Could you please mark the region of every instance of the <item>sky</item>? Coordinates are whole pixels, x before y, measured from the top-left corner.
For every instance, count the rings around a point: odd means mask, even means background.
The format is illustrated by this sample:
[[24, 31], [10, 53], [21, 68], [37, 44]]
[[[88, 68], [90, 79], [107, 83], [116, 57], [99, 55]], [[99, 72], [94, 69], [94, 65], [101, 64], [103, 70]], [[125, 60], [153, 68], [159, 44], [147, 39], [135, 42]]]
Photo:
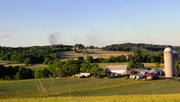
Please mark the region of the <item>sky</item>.
[[180, 46], [180, 41], [179, 43], [180, 35], [180, 5], [180, 0], [0, 0], [0, 46], [8, 46], [12, 47], [27, 46], [39, 46], [56, 44], [73, 45], [78, 43], [87, 46], [93, 45], [99, 47], [114, 44], [129, 43], [127, 42], [136, 43], [159, 44], [167, 45]]

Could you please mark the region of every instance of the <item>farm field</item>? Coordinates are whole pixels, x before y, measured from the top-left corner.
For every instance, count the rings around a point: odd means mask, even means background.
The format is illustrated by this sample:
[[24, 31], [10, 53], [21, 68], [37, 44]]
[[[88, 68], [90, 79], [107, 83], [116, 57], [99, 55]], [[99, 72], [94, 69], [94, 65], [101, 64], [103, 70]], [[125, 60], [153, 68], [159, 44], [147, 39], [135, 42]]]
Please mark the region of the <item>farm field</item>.
[[39, 70], [45, 68], [47, 68], [47, 65], [42, 64], [38, 64], [28, 65], [28, 66], [22, 63], [20, 63], [12, 61], [0, 61], [0, 65], [3, 65], [7, 67], [10, 66], [14, 66], [12, 67], [18, 66], [28, 68], [34, 70]]
[[33, 65], [25, 66], [25, 68], [28, 68], [34, 70], [42, 70], [43, 68], [47, 68], [48, 66], [49, 65], [41, 64], [35, 64]]
[[179, 88], [180, 83], [175, 81], [171, 79], [166, 79], [150, 81], [134, 80], [122, 78], [112, 78], [110, 79], [106, 78], [102, 79], [90, 78], [79, 79], [75, 78], [60, 78], [58, 79], [35, 79], [31, 80], [9, 81], [1, 81], [0, 84], [0, 99], [10, 99], [37, 98], [45, 98], [49, 97], [56, 98], [60, 98], [61, 100], [61, 97], [67, 98], [71, 97], [77, 99], [75, 98], [82, 97], [88, 98], [95, 97], [100, 97], [102, 98], [107, 96], [108, 97], [115, 97], [115, 100], [122, 95], [125, 95], [126, 97], [130, 96], [135, 97], [135, 96], [139, 97], [142, 95], [146, 95], [147, 98], [149, 94], [151, 98], [157, 95], [175, 94], [175, 97], [180, 95], [180, 86]]
[[125, 55], [132, 54], [132, 52], [118, 51], [104, 51], [100, 49], [90, 49], [86, 51], [93, 52], [95, 53], [89, 54], [77, 53], [73, 51], [71, 51], [61, 52], [63, 53], [59, 55], [61, 56], [62, 60], [65, 59], [63, 60], [70, 59], [74, 59], [80, 56], [83, 56], [86, 60], [87, 56], [97, 56], [99, 58], [107, 58], [111, 56], [116, 56]]
[[[19, 66], [27, 68], [34, 70], [40, 70], [44, 68], [47, 68], [48, 66], [49, 65], [39, 64], [30, 65], [26, 66], [25, 64], [21, 63], [14, 63], [16, 62], [8, 63], [12, 61], [0, 61], [0, 65], [1, 64], [7, 67], [8, 66], [14, 66], [12, 67], [17, 66]], [[105, 68], [107, 67], [105, 66], [112, 65], [126, 65], [129, 63], [125, 62], [123, 63], [97, 63], [100, 67]], [[144, 63], [144, 65], [145, 67], [156, 68], [156, 64], [154, 63]], [[161, 63], [160, 66], [160, 68], [164, 67], [164, 64]]]
[[180, 98], [180, 94], [166, 94], [162, 95], [121, 95], [105, 96], [87, 96], [79, 97], [81, 96], [75, 97], [70, 96], [66, 97], [55, 97], [39, 98], [26, 98], [12, 99], [8, 99], [0, 100], [2, 102], [26, 102], [24, 101], [33, 102], [179, 102]]
[[[122, 63], [98, 63], [99, 66], [103, 68], [106, 68], [106, 66], [111, 65], [128, 65], [128, 63], [126, 62]], [[144, 65], [145, 67], [156, 68], [156, 64], [154, 63], [144, 63]], [[163, 68], [164, 66], [164, 64], [162, 62], [160, 65], [160, 68]]]
[[12, 67], [17, 66], [25, 66], [25, 64], [12, 61], [0, 61], [0, 65], [3, 65], [7, 67], [8, 66], [14, 66]]

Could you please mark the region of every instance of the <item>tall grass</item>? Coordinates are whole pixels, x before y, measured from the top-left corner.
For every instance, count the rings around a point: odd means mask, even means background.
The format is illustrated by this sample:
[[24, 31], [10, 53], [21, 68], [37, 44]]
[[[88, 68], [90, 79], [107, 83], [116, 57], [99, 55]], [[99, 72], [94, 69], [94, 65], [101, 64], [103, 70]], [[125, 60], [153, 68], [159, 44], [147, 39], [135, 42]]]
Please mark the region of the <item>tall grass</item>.
[[2, 102], [27, 102], [25, 101], [32, 102], [179, 102], [180, 98], [180, 94], [164, 94], [160, 95], [121, 95], [105, 96], [89, 96], [91, 97], [86, 96], [80, 97], [82, 96], [74, 97], [54, 97], [38, 98], [26, 98], [12, 99], [8, 99], [0, 100]]

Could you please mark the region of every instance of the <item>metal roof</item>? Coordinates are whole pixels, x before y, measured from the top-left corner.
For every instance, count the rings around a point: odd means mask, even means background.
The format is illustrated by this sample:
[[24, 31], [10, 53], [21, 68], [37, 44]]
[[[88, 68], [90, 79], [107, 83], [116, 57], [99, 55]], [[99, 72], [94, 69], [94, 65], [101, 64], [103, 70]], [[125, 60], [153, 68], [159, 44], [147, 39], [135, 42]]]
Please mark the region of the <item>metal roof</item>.
[[127, 68], [127, 65], [111, 65], [113, 66], [109, 66], [105, 67], [111, 70], [127, 70], [128, 66]]

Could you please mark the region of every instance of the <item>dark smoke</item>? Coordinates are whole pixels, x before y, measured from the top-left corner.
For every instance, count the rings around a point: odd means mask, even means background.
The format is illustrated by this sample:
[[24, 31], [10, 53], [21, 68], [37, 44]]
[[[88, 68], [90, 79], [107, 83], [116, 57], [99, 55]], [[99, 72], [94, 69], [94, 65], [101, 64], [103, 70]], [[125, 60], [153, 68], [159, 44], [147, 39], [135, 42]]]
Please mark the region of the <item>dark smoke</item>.
[[49, 43], [53, 45], [58, 43], [59, 41], [59, 39], [58, 38], [62, 35], [59, 33], [54, 33], [50, 34], [48, 38], [49, 42]]
[[101, 46], [107, 41], [102, 40], [104, 41], [101, 40], [105, 37], [101, 34], [100, 34], [92, 35], [94, 34], [90, 34], [86, 36], [86, 41], [87, 45], [91, 45], [100, 47]]

